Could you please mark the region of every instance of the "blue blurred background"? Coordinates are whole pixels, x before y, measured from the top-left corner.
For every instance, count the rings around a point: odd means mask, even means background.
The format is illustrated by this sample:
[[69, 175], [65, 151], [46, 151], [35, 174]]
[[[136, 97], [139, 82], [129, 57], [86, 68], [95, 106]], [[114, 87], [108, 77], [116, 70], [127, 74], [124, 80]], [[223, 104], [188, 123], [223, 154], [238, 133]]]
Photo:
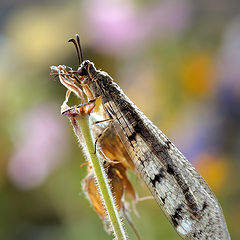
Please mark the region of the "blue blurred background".
[[[87, 201], [81, 189], [81, 180], [86, 174], [86, 167], [79, 167], [84, 161], [68, 120], [60, 115], [60, 106], [64, 100], [65, 88], [49, 76], [49, 66], [63, 64], [77, 68], [77, 61], [73, 47], [65, 42], [79, 32], [85, 57], [95, 62], [97, 67], [107, 71], [120, 85], [130, 98], [159, 128], [163, 130], [196, 167], [218, 197], [223, 209], [232, 239], [240, 239], [239, 223], [240, 219], [240, 106], [240, 2], [236, 0], [191, 1], [185, 0], [144, 1], [138, 0], [86, 0], [78, 1], [2, 0], [0, 11], [0, 156], [0, 239], [19, 240], [111, 239], [104, 231], [100, 220]], [[155, 202], [150, 200], [136, 204], [140, 217], [133, 216], [134, 223], [143, 239], [180, 239], [170, 225]], [[136, 176], [131, 176], [131, 180], [140, 196], [145, 196], [150, 194], [144, 185], [139, 183]], [[130, 239], [135, 239], [134, 233], [129, 229]], [[76, 99], [72, 99], [73, 105], [78, 103]]]

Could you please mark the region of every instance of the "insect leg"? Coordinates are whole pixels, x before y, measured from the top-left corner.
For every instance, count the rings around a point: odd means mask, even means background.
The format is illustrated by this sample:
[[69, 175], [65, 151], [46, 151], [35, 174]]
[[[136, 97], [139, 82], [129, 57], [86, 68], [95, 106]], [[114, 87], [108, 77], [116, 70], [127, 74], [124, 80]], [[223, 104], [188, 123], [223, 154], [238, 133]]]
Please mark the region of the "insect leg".
[[[95, 146], [94, 150], [94, 154], [96, 154], [97, 144], [97, 143], [101, 137], [103, 137], [105, 133], [109, 130], [110, 126], [109, 124], [100, 134], [96, 137], [94, 146]], [[98, 123], [101, 122], [105, 121], [109, 121], [109, 119], [105, 119], [107, 120], [97, 121]], [[112, 120], [111, 118], [110, 120]]]

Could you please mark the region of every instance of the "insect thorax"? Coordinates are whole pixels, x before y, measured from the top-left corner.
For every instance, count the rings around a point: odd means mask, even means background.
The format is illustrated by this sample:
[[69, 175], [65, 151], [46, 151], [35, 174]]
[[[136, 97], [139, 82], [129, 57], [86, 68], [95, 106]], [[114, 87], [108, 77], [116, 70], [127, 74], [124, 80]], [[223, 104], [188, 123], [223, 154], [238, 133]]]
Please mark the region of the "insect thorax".
[[85, 83], [88, 84], [88, 85], [92, 91], [93, 94], [96, 98], [103, 95], [103, 89], [108, 89], [109, 87], [113, 82], [113, 80], [106, 72], [102, 71], [96, 69], [94, 63], [93, 63], [88, 60], [84, 60], [81, 65], [78, 69], [78, 72], [80, 76], [84, 76], [87, 78], [86, 79]]

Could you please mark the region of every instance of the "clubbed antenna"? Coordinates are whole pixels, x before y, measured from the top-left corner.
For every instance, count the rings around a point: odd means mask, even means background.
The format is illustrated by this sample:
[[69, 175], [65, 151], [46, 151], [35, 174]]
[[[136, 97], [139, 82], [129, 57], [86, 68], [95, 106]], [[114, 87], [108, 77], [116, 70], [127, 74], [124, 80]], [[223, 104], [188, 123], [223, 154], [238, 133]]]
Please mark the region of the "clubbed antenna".
[[83, 56], [80, 42], [80, 38], [78, 34], [76, 34], [77, 43], [79, 48], [80, 56], [81, 64], [83, 60]]
[[77, 54], [78, 62], [79, 66], [80, 66], [83, 60], [83, 56], [81, 47], [80, 43], [80, 39], [78, 34], [76, 34], [76, 41], [74, 38], [70, 38], [68, 41], [68, 42], [72, 42], [74, 44]]

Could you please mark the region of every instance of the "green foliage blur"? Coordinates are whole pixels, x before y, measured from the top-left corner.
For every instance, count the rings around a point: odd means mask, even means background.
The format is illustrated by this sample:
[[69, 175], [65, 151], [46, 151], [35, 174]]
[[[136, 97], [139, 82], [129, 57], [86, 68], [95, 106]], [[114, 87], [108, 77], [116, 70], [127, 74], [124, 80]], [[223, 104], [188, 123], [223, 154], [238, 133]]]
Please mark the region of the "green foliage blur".
[[[226, 1], [220, 0], [194, 2], [186, 0], [170, 0], [156, 1], [124, 0], [120, 1], [102, 0], [61, 1], [53, 0], [47, 1], [14, 0], [0, 2], [0, 90], [0, 240], [46, 240], [113, 239], [104, 232], [101, 221], [88, 202], [82, 190], [81, 181], [87, 173], [86, 166], [80, 167], [84, 160], [68, 119], [60, 115], [60, 108], [65, 96], [65, 88], [55, 79], [49, 76], [50, 66], [63, 64], [77, 69], [77, 58], [72, 45], [66, 42], [78, 32], [81, 38], [84, 58], [95, 62], [97, 67], [109, 73], [119, 84], [129, 97], [176, 145], [196, 167], [215, 193], [223, 209], [232, 239], [240, 239], [240, 183], [239, 179], [240, 163], [240, 30], [239, 0]], [[157, 205], [152, 199], [137, 204], [138, 217], [131, 211], [134, 224], [143, 239], [180, 239]], [[137, 177], [131, 174], [130, 178], [140, 197], [151, 195], [144, 184], [138, 181]], [[127, 226], [130, 239], [136, 239], [132, 230]], [[72, 104], [78, 104], [78, 99], [71, 97]]]

